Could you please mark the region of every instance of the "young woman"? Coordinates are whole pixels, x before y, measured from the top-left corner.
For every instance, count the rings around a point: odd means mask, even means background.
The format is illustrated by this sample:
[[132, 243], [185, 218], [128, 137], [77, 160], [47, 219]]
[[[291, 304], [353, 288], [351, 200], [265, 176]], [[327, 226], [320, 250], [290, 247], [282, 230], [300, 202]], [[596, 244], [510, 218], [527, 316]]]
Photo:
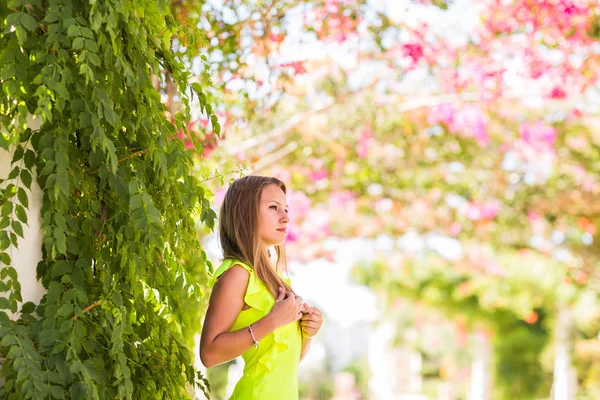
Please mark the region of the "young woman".
[[233, 182], [229, 188], [222, 203], [219, 222], [219, 238], [224, 254], [224, 261], [215, 273], [209, 285], [213, 288], [201, 338], [200, 355], [203, 364], [208, 367], [223, 363], [242, 355], [245, 364], [243, 376], [237, 384], [230, 400], [298, 400], [298, 386], [297, 379], [298, 365], [309, 350], [311, 340], [322, 326], [322, 314], [317, 308], [308, 306], [293, 292], [289, 280], [281, 274], [286, 268], [284, 243], [289, 219], [285, 185], [276, 178], [259, 176], [246, 176]]

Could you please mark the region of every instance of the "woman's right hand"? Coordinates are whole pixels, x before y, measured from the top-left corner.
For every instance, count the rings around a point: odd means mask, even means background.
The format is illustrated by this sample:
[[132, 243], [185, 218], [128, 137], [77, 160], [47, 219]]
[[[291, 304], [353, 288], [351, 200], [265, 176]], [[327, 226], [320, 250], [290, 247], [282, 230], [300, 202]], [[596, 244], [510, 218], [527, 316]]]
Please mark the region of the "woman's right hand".
[[301, 319], [302, 313], [305, 307], [301, 297], [295, 295], [291, 292], [285, 292], [283, 288], [279, 288], [279, 294], [273, 307], [270, 313], [274, 321], [277, 328], [284, 326]]

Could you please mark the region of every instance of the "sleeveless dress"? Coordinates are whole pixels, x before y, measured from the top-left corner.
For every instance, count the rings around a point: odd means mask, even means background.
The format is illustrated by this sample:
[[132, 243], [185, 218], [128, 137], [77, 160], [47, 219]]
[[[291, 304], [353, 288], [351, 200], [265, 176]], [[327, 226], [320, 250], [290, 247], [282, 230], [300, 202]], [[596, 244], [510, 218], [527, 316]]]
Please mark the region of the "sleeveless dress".
[[[298, 400], [298, 367], [300, 360], [302, 337], [300, 324], [296, 322], [279, 328], [259, 341], [259, 347], [250, 349], [241, 355], [245, 363], [242, 377], [238, 382], [229, 400]], [[215, 272], [209, 283], [209, 287], [213, 287], [218, 277], [234, 265], [239, 265], [249, 272], [249, 281], [244, 300], [251, 308], [241, 311], [233, 325], [231, 331], [243, 329], [267, 315], [273, 307], [275, 300], [265, 285], [255, 274], [250, 266], [237, 260], [227, 258]], [[279, 275], [289, 284], [289, 279]]]

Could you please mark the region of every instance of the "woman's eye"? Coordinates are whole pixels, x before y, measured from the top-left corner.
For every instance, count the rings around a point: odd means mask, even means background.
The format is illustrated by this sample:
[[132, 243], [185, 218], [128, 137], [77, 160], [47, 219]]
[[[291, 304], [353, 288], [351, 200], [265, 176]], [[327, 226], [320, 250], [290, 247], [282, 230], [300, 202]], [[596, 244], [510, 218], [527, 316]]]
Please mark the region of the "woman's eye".
[[273, 205], [269, 207], [271, 208], [269, 209], [273, 209], [277, 210], [277, 206]]

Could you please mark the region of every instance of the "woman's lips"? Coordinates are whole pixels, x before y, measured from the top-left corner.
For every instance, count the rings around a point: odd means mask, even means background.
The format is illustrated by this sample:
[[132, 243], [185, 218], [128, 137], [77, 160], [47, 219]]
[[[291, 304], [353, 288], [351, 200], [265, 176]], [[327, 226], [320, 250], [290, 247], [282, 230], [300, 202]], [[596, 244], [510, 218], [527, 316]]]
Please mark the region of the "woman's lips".
[[288, 232], [287, 231], [287, 229], [285, 228], [280, 228], [282, 229], [277, 229], [277, 231], [284, 233]]

